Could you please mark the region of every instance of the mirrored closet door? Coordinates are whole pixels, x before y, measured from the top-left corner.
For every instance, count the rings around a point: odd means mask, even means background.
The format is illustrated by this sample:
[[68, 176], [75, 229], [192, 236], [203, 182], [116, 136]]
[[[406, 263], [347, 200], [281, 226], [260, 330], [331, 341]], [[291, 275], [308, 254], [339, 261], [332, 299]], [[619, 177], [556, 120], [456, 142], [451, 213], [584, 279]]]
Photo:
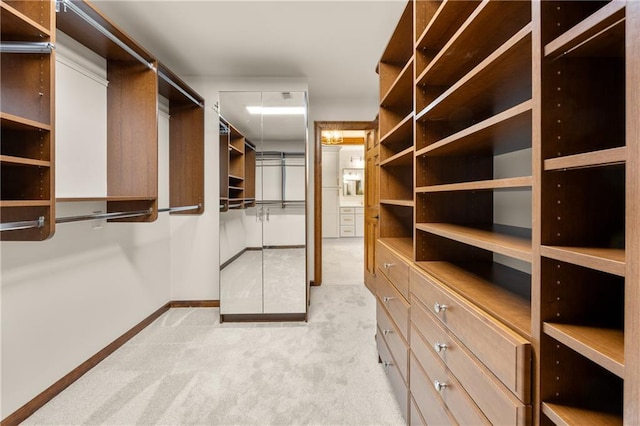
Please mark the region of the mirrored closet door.
[[305, 92], [220, 92], [220, 99], [220, 309], [222, 321], [285, 320], [306, 320], [307, 307], [306, 246], [306, 197], [307, 167], [306, 163], [307, 133], [306, 117], [307, 105]]

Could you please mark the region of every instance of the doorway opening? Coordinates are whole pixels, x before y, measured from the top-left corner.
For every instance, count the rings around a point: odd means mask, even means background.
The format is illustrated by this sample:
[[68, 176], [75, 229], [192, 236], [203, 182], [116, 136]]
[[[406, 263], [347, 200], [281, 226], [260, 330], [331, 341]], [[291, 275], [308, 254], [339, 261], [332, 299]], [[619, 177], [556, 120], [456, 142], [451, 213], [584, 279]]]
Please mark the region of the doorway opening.
[[[364, 132], [376, 127], [376, 121], [316, 121], [314, 128], [315, 132], [314, 147], [315, 158], [314, 167], [314, 279], [312, 285], [321, 285], [325, 280], [326, 273], [323, 274], [323, 243], [328, 243], [335, 258], [326, 260], [343, 264], [357, 260], [363, 249], [363, 235], [364, 185]], [[349, 269], [354, 274], [343, 276], [338, 284], [355, 279], [362, 283], [363, 263], [360, 262]], [[330, 279], [335, 280], [333, 274]]]

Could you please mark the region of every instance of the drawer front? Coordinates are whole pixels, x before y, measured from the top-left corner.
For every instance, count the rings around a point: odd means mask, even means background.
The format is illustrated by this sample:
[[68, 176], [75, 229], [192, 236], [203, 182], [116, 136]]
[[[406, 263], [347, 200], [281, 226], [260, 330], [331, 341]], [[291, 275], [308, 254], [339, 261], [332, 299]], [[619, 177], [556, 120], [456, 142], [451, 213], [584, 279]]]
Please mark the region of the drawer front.
[[433, 383], [418, 363], [413, 355], [410, 356], [410, 376], [412, 403], [414, 403], [417, 414], [421, 416], [416, 419], [412, 410], [411, 421], [411, 425], [418, 425], [423, 420], [428, 425], [453, 425], [457, 424], [445, 406], [443, 401], [440, 396], [436, 391]]
[[383, 363], [383, 367], [400, 408], [402, 414], [405, 420], [408, 418], [408, 395], [409, 391], [396, 366], [395, 366], [389, 350], [381, 336], [382, 332], [378, 328], [378, 334], [376, 337], [376, 342], [379, 356]]
[[403, 337], [408, 343], [409, 321], [409, 304], [389, 281], [384, 275], [380, 274], [377, 278], [378, 284], [378, 298], [389, 313], [392, 319], [395, 323]]
[[356, 207], [355, 210], [355, 214], [358, 215], [364, 215], [364, 207]]
[[380, 301], [377, 302], [377, 324], [390, 351], [405, 382], [408, 382], [408, 378], [407, 374], [408, 368], [408, 347], [404, 340], [401, 336], [398, 329], [388, 315], [385, 309], [382, 305]]
[[340, 217], [340, 224], [343, 225], [353, 225], [355, 224], [355, 220], [354, 215], [349, 215], [341, 214]]
[[376, 249], [376, 264], [378, 268], [391, 282], [406, 299], [409, 300], [409, 265], [398, 255], [391, 250], [386, 246], [378, 241]]
[[355, 235], [354, 225], [348, 226], [343, 225], [341, 226], [340, 227], [340, 236], [343, 237], [351, 237]]
[[[441, 397], [446, 406], [458, 423], [478, 425], [483, 424], [487, 425], [491, 424], [455, 377], [447, 370], [445, 366], [421, 335], [414, 328], [412, 336], [412, 362], [410, 369], [412, 375], [411, 382], [411, 392], [414, 389], [413, 370], [422, 367], [426, 374], [427, 378], [431, 379], [428, 383]], [[437, 389], [438, 384], [442, 387]], [[425, 420], [429, 423], [429, 419]]]
[[340, 209], [340, 213], [343, 214], [354, 214], [355, 212], [355, 208], [351, 207], [341, 207]]
[[409, 424], [412, 426], [426, 426], [426, 423], [421, 414], [417, 406], [415, 401], [411, 395], [409, 397], [410, 408], [409, 406], [410, 416], [410, 420]]
[[424, 275], [412, 269], [411, 274], [411, 291], [415, 298], [423, 304], [443, 324], [511, 391], [522, 401], [526, 404], [530, 403], [531, 377], [531, 350], [529, 342], [491, 317], [442, 286], [429, 279]]
[[[428, 344], [442, 360], [489, 420], [494, 424], [523, 425], [531, 424], [531, 406], [525, 405], [514, 395], [483, 365], [453, 336], [444, 329], [436, 318], [418, 301], [412, 298], [411, 309], [411, 318], [412, 326], [422, 334]], [[414, 329], [412, 337], [417, 333]]]

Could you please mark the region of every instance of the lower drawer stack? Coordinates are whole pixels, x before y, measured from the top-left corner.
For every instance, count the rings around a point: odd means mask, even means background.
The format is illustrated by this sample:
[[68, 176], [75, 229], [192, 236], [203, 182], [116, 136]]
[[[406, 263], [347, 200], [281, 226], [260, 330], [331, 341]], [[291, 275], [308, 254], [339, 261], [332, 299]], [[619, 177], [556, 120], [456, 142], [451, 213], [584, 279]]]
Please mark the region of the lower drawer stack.
[[[415, 266], [407, 259], [380, 243], [377, 252], [382, 253], [378, 273], [377, 290], [378, 352], [407, 423], [416, 425], [467, 424], [528, 425], [532, 423], [531, 389], [532, 383], [531, 343], [504, 325]], [[404, 276], [406, 280], [407, 300], [403, 294]]]

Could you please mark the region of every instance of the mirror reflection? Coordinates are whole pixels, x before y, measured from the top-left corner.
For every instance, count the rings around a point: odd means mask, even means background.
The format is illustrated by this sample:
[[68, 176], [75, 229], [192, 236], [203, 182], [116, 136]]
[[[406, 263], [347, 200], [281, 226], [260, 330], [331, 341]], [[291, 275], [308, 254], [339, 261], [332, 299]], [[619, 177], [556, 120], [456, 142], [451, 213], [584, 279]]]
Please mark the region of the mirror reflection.
[[220, 264], [220, 309], [222, 321], [270, 320], [305, 320], [307, 304], [306, 249], [306, 195], [307, 169], [306, 160], [307, 138], [306, 113], [307, 109], [306, 92], [220, 92]]

